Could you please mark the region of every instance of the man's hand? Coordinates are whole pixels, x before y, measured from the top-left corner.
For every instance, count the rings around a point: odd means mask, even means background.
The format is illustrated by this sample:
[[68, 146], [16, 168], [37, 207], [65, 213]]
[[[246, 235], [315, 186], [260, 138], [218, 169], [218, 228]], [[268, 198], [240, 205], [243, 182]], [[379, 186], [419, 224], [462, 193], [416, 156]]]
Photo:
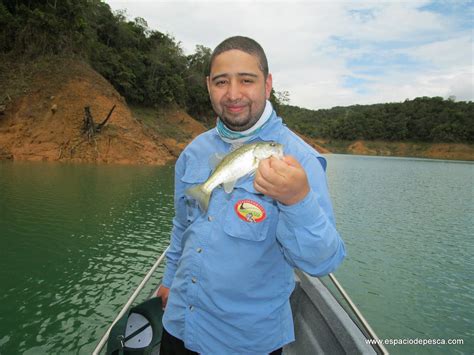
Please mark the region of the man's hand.
[[161, 298], [162, 300], [163, 309], [165, 309], [167, 302], [169, 294], [170, 289], [161, 285], [157, 291], [156, 296]]
[[273, 157], [260, 161], [254, 181], [254, 186], [256, 190], [276, 200], [285, 205], [292, 205], [304, 199], [310, 190], [306, 174], [303, 168], [296, 159], [291, 156], [284, 156], [282, 160]]

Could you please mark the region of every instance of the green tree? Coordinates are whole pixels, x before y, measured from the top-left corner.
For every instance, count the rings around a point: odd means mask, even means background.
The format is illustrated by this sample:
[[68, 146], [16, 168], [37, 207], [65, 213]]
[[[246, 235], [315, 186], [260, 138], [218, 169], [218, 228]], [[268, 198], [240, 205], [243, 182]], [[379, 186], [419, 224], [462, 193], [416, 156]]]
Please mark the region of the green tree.
[[201, 45], [197, 45], [194, 54], [187, 56], [187, 68], [185, 72], [186, 96], [186, 106], [189, 113], [203, 122], [211, 124], [214, 114], [212, 110], [207, 89], [206, 78], [208, 74], [210, 62], [210, 58], [212, 53], [211, 49]]

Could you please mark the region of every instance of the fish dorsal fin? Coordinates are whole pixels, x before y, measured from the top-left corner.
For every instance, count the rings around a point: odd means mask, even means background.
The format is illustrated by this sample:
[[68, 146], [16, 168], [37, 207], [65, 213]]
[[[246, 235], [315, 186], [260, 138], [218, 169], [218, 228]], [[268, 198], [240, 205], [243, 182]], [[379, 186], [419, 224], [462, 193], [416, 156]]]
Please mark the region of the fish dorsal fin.
[[223, 185], [224, 191], [229, 194], [230, 193], [232, 192], [235, 186], [236, 182], [236, 180], [234, 180], [229, 182], [223, 183]]
[[209, 159], [209, 164], [212, 170], [213, 170], [218, 166], [225, 156], [225, 154], [223, 153], [215, 153], [211, 155]]

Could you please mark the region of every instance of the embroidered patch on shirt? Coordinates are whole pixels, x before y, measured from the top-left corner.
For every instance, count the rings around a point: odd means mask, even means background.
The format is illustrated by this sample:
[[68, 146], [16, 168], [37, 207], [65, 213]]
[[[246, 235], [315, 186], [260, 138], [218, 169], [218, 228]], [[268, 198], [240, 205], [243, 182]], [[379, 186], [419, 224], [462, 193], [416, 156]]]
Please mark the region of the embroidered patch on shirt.
[[256, 223], [263, 221], [266, 217], [266, 213], [264, 208], [260, 204], [256, 202], [251, 200], [246, 199], [244, 200], [240, 200], [235, 204], [234, 208], [239, 218], [247, 222]]

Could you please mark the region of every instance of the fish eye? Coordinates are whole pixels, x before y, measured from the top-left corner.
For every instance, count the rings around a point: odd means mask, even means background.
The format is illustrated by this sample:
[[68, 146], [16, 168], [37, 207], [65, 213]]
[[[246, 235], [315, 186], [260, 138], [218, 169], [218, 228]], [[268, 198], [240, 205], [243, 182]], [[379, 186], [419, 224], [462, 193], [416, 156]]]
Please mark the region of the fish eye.
[[275, 147], [276, 145], [277, 144], [273, 142], [271, 143], [270, 144], [271, 147]]

